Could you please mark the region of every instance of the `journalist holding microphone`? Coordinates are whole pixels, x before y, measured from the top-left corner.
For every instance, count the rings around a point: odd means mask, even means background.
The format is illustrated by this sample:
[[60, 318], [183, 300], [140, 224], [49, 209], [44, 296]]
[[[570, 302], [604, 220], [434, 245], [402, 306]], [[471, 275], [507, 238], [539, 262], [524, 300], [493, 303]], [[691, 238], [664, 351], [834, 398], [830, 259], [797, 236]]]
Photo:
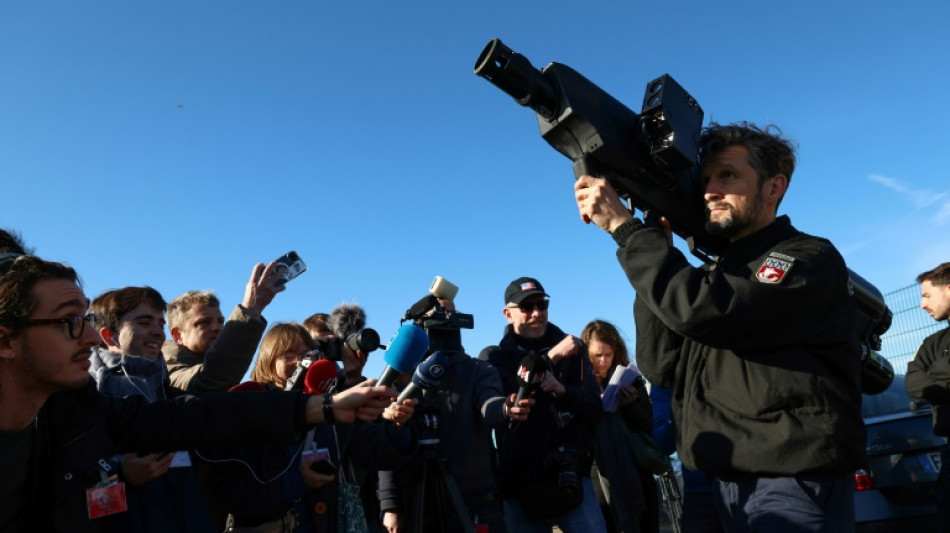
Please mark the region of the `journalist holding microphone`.
[[150, 403], [142, 396], [117, 398], [100, 395], [88, 372], [92, 349], [101, 342], [94, 315], [87, 314], [89, 303], [73, 268], [28, 254], [22, 241], [7, 231], [0, 230], [0, 443], [0, 469], [4, 474], [0, 489], [0, 530], [12, 532], [56, 531], [73, 532], [101, 531], [98, 517], [126, 511], [123, 483], [117, 479], [107, 459], [123, 452], [157, 453], [254, 441], [294, 442], [309, 426], [333, 418], [340, 422], [376, 419], [390, 404], [397, 391], [389, 387], [373, 386], [372, 382], [332, 396], [328, 405], [322, 397], [279, 392], [209, 394], [201, 399], [187, 396]]
[[548, 296], [538, 279], [523, 277], [510, 282], [505, 292], [503, 314], [508, 322], [504, 336], [498, 345], [485, 348], [478, 357], [488, 361], [498, 370], [505, 394], [532, 395], [536, 402], [526, 420], [496, 429], [499, 463], [499, 484], [503, 499], [506, 526], [510, 532], [546, 532], [555, 524], [565, 533], [604, 531], [605, 525], [590, 477], [594, 448], [594, 430], [602, 412], [600, 393], [585, 346], [579, 339], [566, 333], [548, 321]]
[[710, 125], [700, 136], [701, 179], [707, 231], [729, 240], [715, 263], [695, 268], [671, 245], [665, 228], [637, 220], [608, 182], [591, 176], [581, 176], [575, 183], [575, 196], [581, 218], [609, 232], [618, 245], [617, 257], [636, 293], [634, 315], [637, 322], [637, 363], [651, 383], [672, 387], [672, 415], [679, 433], [677, 451], [685, 466], [713, 475], [714, 497], [726, 531], [815, 532], [838, 533], [854, 530], [853, 472], [865, 464], [865, 429], [861, 418], [860, 349], [854, 323], [856, 311], [848, 270], [840, 254], [830, 242], [795, 230], [788, 217], [775, 215], [789, 184], [796, 161], [791, 143], [771, 129], [741, 123], [733, 125]]
[[[301, 440], [290, 445], [264, 443], [200, 451], [209, 471], [207, 491], [214, 511], [223, 529], [232, 532], [257, 531], [264, 526], [283, 533], [333, 532], [339, 530], [357, 530], [354, 525], [339, 520], [367, 519], [359, 505], [358, 492], [347, 492], [357, 486], [354, 476], [360, 469], [370, 471], [400, 465], [415, 448], [413, 432], [398, 429], [392, 425], [360, 422], [350, 425], [328, 422], [312, 430]], [[317, 346], [303, 326], [295, 323], [278, 323], [264, 335], [259, 355], [251, 374], [252, 380], [236, 387], [245, 390], [284, 390], [295, 386], [287, 381], [295, 377], [304, 380], [302, 387], [305, 393], [324, 394], [334, 386], [338, 371], [336, 364], [323, 358], [312, 363], [305, 372], [295, 373], [299, 365]], [[392, 405], [383, 416], [403, 425], [412, 413], [412, 401], [402, 406]], [[356, 506], [357, 512], [341, 516], [343, 504]]]

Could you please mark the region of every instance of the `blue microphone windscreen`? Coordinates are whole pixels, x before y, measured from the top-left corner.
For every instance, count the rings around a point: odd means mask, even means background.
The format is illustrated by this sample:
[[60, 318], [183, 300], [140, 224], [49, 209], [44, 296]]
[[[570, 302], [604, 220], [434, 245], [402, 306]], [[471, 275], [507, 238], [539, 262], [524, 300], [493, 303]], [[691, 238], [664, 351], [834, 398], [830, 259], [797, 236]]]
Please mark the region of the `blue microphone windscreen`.
[[440, 351], [436, 351], [419, 364], [414, 373], [411, 381], [421, 388], [427, 390], [437, 388], [440, 384], [448, 365], [448, 360], [444, 353]]
[[429, 340], [425, 330], [411, 323], [405, 323], [400, 327], [392, 338], [384, 355], [384, 360], [386, 364], [401, 373], [411, 373], [427, 351], [429, 344]]

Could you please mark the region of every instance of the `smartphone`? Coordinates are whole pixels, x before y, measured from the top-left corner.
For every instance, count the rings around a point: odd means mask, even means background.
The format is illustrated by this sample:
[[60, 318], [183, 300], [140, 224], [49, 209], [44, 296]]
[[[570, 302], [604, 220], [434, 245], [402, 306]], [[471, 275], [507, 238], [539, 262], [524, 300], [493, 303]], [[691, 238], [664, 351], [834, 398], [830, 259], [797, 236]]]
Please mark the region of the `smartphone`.
[[282, 278], [277, 282], [278, 286], [284, 284], [300, 275], [307, 270], [306, 264], [304, 262], [295, 251], [291, 251], [275, 260], [278, 265], [278, 271]]

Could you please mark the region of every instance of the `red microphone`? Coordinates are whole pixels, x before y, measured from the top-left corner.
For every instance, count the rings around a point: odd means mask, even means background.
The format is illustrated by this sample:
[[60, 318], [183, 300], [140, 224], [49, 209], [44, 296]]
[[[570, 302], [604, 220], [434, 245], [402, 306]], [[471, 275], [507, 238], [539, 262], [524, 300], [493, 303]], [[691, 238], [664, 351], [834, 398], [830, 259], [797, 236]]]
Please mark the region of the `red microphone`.
[[266, 390], [265, 386], [259, 382], [253, 381], [248, 381], [241, 383], [234, 386], [229, 389], [229, 392], [239, 392], [258, 391], [262, 391]]
[[322, 359], [311, 363], [304, 378], [303, 392], [306, 394], [322, 394], [329, 391], [332, 387], [336, 385], [338, 376], [338, 366], [330, 360]]

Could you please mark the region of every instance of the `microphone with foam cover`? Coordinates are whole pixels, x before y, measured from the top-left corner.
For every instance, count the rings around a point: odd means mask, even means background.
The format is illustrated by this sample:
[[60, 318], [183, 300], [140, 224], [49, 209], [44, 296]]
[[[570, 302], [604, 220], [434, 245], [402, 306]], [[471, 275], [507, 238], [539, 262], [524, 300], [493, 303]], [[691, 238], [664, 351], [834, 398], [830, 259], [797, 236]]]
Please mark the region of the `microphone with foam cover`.
[[406, 399], [414, 397], [416, 393], [425, 390], [430, 390], [438, 388], [446, 371], [448, 364], [448, 359], [442, 351], [436, 351], [430, 355], [418, 365], [409, 384], [399, 395], [396, 403], [400, 404]]
[[258, 382], [254, 381], [247, 381], [236, 385], [230, 388], [228, 392], [236, 392], [259, 391], [263, 391], [267, 388], [262, 384]]
[[543, 381], [544, 373], [549, 369], [546, 360], [539, 354], [528, 354], [522, 360], [518, 369], [517, 380], [519, 384], [519, 388], [514, 405], [518, 405], [521, 400], [529, 396]]
[[303, 391], [306, 394], [322, 394], [329, 391], [336, 385], [338, 377], [338, 366], [330, 360], [322, 359], [311, 363], [304, 378]]
[[377, 384], [384, 386], [391, 386], [399, 374], [411, 373], [427, 351], [429, 344], [429, 340], [425, 330], [411, 323], [404, 323], [397, 331], [392, 338], [384, 355], [386, 366]]

